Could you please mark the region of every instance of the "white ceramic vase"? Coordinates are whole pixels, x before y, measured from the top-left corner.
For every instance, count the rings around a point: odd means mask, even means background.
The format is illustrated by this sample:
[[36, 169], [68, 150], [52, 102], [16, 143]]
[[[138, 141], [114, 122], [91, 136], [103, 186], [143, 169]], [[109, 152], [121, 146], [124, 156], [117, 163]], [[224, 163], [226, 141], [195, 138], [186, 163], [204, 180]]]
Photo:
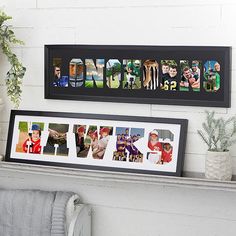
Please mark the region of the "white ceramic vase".
[[217, 152], [207, 151], [207, 153], [205, 163], [205, 174], [206, 178], [211, 179], [228, 181], [232, 179], [232, 159], [230, 154], [229, 151], [225, 152]]

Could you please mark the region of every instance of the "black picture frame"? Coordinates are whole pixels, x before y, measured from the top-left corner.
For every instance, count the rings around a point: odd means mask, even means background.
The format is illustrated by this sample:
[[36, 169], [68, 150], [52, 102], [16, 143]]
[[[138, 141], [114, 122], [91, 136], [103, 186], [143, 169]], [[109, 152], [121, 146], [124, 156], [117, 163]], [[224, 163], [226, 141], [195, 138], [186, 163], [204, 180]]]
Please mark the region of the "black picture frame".
[[[184, 119], [158, 118], [107, 115], [95, 114], [85, 114], [37, 111], [11, 110], [7, 143], [5, 161], [10, 162], [24, 163], [84, 169], [100, 170], [161, 175], [181, 176], [184, 162], [188, 120]], [[92, 145], [97, 141], [97, 145], [102, 142], [107, 139], [105, 150], [103, 156], [98, 156], [97, 151]], [[84, 132], [84, 146], [86, 146], [86, 154], [82, 148], [78, 152], [78, 147], [81, 147], [78, 141], [79, 132]], [[32, 139], [38, 134], [39, 141]], [[63, 142], [61, 136], [66, 140], [66, 146]], [[160, 150], [155, 149], [158, 145], [160, 145]], [[123, 138], [122, 142], [117, 142]], [[119, 145], [123, 145], [121, 150]], [[132, 142], [132, 151], [130, 148]]]
[[[45, 99], [55, 99], [89, 101], [115, 102], [130, 103], [178, 105], [216, 107], [230, 107], [231, 61], [231, 47], [201, 46], [130, 46], [126, 45], [122, 46], [114, 45], [45, 45]], [[166, 62], [169, 66], [176, 65], [176, 76], [174, 80], [176, 83], [171, 81], [169, 74], [162, 72], [163, 66]], [[184, 71], [184, 67], [189, 67], [193, 78], [187, 78], [183, 76]], [[56, 79], [56, 65], [59, 65], [60, 73], [60, 80]], [[196, 63], [199, 68], [197, 73], [193, 71], [193, 67]], [[220, 69], [213, 68], [216, 64], [220, 64]], [[173, 82], [176, 86], [171, 86]]]

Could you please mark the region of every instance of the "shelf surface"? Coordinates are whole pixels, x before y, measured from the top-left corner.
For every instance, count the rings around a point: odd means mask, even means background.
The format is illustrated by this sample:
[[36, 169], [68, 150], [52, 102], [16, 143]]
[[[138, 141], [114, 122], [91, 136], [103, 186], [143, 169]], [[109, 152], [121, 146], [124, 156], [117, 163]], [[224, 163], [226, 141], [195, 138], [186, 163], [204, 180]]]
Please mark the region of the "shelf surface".
[[79, 169], [39, 165], [25, 164], [21, 163], [9, 162], [0, 161], [0, 169], [1, 173], [6, 172], [10, 172], [25, 173], [37, 175], [58, 176], [68, 178], [76, 178], [93, 181], [114, 182], [140, 184], [159, 185], [177, 187], [183, 187], [204, 189], [224, 191], [236, 191], [236, 181], [223, 181], [211, 180], [202, 178], [188, 177], [178, 177], [168, 176], [141, 174], [122, 172], [103, 171], [97, 170]]

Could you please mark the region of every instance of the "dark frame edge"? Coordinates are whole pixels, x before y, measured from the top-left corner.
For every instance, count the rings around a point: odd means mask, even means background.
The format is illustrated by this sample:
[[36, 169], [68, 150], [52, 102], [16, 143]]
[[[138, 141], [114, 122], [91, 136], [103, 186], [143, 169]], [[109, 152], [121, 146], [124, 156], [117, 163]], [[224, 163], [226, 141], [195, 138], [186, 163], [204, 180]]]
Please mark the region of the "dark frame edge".
[[44, 87], [44, 98], [46, 99], [50, 98], [49, 91], [50, 93], [50, 90], [48, 86], [49, 82], [49, 71], [48, 67], [49, 59], [49, 45], [44, 45], [44, 77], [45, 75], [44, 84], [45, 82]]
[[[10, 162], [26, 163], [40, 165], [47, 165], [52, 166], [67, 167], [81, 169], [86, 169], [103, 170], [121, 172], [128, 172], [133, 173], [148, 174], [168, 176], [180, 176], [182, 175], [184, 160], [186, 142], [188, 119], [167, 118], [151, 117], [129, 116], [123, 116], [96, 114], [77, 113], [53, 112], [42, 111], [16, 110], [11, 110], [10, 120], [9, 125], [7, 143], [5, 161]], [[177, 163], [175, 172], [167, 172], [146, 170], [132, 169], [128, 168], [110, 167], [90, 165], [73, 164], [56, 162], [50, 162], [31, 160], [19, 159], [11, 157], [12, 137], [13, 139], [15, 117], [18, 115], [41, 116], [55, 117], [80, 118], [82, 114], [82, 118], [93, 119], [102, 119], [106, 118], [108, 120], [135, 121], [138, 122], [149, 122], [167, 123], [180, 125], [180, 136], [178, 145], [179, 149], [177, 156]], [[63, 116], [57, 116], [61, 114]], [[138, 121], [135, 119], [137, 117]]]
[[17, 110], [11, 110], [10, 117], [10, 119], [8, 129], [7, 144], [6, 149], [5, 156], [4, 160], [7, 161], [11, 161], [10, 155], [11, 153], [11, 147], [12, 143], [13, 131], [15, 119], [16, 113], [17, 115]]
[[[231, 81], [231, 66], [232, 62], [231, 55], [232, 47], [228, 46], [173, 46], [147, 45], [107, 45], [85, 44], [48, 44], [44, 45], [45, 51], [45, 86], [45, 91], [44, 95], [45, 99], [58, 99], [67, 100], [86, 101], [115, 102], [149, 104], [157, 104], [188, 106], [194, 106], [215, 107], [230, 108], [231, 104], [231, 96], [230, 91]], [[193, 47], [197, 50], [208, 48], [212, 50], [221, 50], [222, 55], [223, 54], [227, 70], [225, 75], [228, 77], [225, 83], [224, 90], [224, 95], [221, 100], [217, 101], [217, 100], [212, 101], [204, 100], [190, 100], [192, 99], [184, 100], [178, 99], [173, 99], [165, 98], [167, 99], [158, 98], [155, 100], [154, 98], [148, 99], [141, 99], [138, 101], [130, 96], [128, 97], [121, 98], [121, 101], [115, 97], [101, 96], [79, 95], [75, 95], [58, 93], [53, 93], [50, 87], [49, 70], [49, 55], [51, 49], [57, 49], [58, 47], [64, 49], [88, 48], [97, 49], [98, 46], [101, 49], [119, 49], [140, 50], [140, 48], [147, 50], [155, 49], [164, 50], [178, 50], [181, 48], [185, 49], [189, 49]]]

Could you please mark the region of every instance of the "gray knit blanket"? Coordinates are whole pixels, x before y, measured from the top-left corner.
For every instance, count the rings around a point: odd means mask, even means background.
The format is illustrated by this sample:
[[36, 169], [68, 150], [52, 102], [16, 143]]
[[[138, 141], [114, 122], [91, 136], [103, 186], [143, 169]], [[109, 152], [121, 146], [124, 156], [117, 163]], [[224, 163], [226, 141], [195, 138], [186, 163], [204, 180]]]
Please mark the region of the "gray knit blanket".
[[66, 222], [65, 216], [65, 212], [67, 203], [70, 198], [75, 193], [67, 192], [50, 192], [34, 190], [6, 190], [0, 189], [0, 236], [65, 236], [66, 234], [65, 222]]

